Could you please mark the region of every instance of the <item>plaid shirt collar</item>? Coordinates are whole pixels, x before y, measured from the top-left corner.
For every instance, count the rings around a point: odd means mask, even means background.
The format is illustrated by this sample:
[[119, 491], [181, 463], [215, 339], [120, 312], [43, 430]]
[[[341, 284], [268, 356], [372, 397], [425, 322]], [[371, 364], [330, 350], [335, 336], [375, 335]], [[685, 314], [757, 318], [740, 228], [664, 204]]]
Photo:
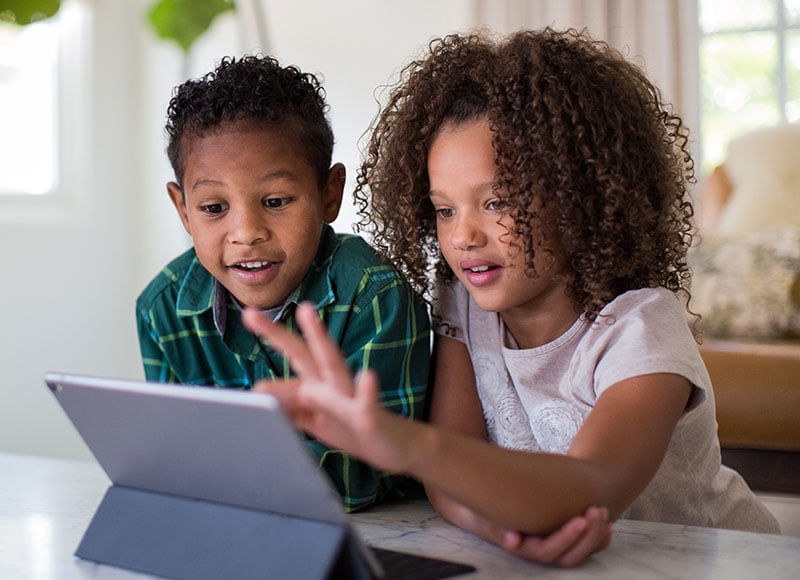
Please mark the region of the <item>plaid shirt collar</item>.
[[[196, 316], [211, 309], [217, 332], [223, 337], [226, 327], [229, 304], [236, 304], [225, 287], [206, 270], [195, 256], [178, 294], [177, 303], [177, 313], [179, 317]], [[312, 302], [318, 310], [335, 301], [335, 295], [330, 274], [331, 259], [341, 244], [330, 225], [324, 225], [318, 250], [309, 268], [308, 272], [297, 289], [291, 294], [275, 314], [273, 320], [282, 320], [287, 312], [301, 301], [306, 300]]]

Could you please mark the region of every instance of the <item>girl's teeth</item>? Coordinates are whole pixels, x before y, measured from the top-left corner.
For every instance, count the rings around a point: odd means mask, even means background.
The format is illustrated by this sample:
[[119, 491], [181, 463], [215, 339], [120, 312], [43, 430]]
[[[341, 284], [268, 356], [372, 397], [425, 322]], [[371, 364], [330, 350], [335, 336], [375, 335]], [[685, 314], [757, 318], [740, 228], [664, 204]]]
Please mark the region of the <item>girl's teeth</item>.
[[470, 268], [470, 271], [475, 272], [481, 272], [486, 271], [490, 268], [487, 266], [477, 266], [479, 267], [474, 267]]

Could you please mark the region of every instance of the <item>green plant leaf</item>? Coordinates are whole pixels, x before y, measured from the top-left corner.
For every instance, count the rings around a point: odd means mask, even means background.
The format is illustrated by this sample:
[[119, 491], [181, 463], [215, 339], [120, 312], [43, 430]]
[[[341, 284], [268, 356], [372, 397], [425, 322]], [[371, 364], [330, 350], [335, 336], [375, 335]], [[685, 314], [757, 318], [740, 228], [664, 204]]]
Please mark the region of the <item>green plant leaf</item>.
[[163, 39], [174, 41], [180, 46], [184, 53], [188, 53], [195, 40], [207, 30], [216, 16], [234, 9], [235, 5], [233, 0], [159, 0], [152, 5], [148, 15], [150, 23], [158, 36]]
[[25, 25], [53, 16], [59, 9], [61, 4], [60, 0], [0, 0], [0, 21], [14, 24]]

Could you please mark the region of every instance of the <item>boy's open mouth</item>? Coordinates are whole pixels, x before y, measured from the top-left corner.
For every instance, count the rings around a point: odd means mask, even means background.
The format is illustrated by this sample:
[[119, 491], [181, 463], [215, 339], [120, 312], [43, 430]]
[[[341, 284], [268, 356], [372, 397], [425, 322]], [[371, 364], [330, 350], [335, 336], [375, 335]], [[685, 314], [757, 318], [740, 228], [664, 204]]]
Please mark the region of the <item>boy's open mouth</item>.
[[274, 262], [266, 261], [249, 261], [237, 263], [231, 266], [232, 268], [243, 271], [248, 272], [260, 271], [268, 268], [272, 266]]

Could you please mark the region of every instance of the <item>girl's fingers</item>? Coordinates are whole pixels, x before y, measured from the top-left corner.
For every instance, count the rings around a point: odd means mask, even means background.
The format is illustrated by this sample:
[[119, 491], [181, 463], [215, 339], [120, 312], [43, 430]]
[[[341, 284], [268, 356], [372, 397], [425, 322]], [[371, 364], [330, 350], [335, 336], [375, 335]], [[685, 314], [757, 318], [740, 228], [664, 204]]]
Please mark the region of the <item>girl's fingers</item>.
[[265, 393], [274, 396], [290, 416], [295, 412], [297, 404], [296, 399], [296, 394], [299, 381], [295, 379], [283, 379], [281, 380], [259, 380], [253, 387], [253, 392]]
[[297, 322], [303, 332], [306, 342], [306, 346], [319, 374], [319, 378], [332, 385], [351, 385], [351, 380], [350, 370], [345, 361], [338, 346], [334, 343], [323, 324], [319, 319], [316, 311], [310, 303], [305, 302], [298, 305], [296, 312]]
[[561, 555], [558, 560], [559, 565], [566, 568], [571, 568], [581, 563], [592, 554], [606, 548], [610, 544], [612, 527], [608, 520], [608, 511], [604, 508], [590, 508], [586, 515], [589, 525], [587, 529], [580, 539]]
[[512, 531], [507, 531], [502, 534], [502, 540], [501, 547], [509, 551], [513, 551], [519, 548], [523, 541], [525, 537], [520, 532]]
[[607, 547], [610, 541], [611, 531], [611, 525], [608, 521], [608, 511], [604, 508], [591, 507], [583, 516], [577, 516], [565, 524], [558, 530], [545, 537], [525, 537], [519, 546], [509, 552], [537, 562], [568, 568], [574, 567], [582, 562], [592, 554]]
[[354, 395], [359, 405], [368, 409], [372, 408], [377, 404], [378, 394], [380, 390], [380, 386], [379, 379], [376, 372], [371, 369], [363, 369], [358, 372], [354, 381], [355, 391]]
[[243, 323], [252, 332], [261, 338], [268, 340], [271, 346], [282, 353], [289, 359], [289, 363], [299, 376], [318, 379], [320, 375], [317, 365], [308, 347], [302, 338], [291, 333], [282, 326], [267, 319], [263, 314], [252, 308], [245, 308], [242, 314]]
[[557, 564], [563, 553], [578, 542], [586, 532], [586, 521], [579, 517], [573, 519], [556, 531], [545, 537], [525, 537], [517, 547], [516, 553], [534, 561], [549, 564]]

